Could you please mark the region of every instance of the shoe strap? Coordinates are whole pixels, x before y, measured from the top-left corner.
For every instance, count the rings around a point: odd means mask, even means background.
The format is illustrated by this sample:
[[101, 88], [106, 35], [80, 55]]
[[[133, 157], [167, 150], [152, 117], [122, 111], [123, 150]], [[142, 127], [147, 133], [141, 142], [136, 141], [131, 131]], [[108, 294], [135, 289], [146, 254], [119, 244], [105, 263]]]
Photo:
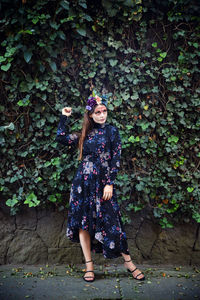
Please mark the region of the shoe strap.
[[89, 260], [91, 261], [86, 261], [85, 263], [93, 262], [93, 260]]
[[85, 273], [90, 272], [94, 273], [94, 271], [85, 271]]
[[124, 262], [131, 262], [132, 260], [131, 258], [129, 261], [125, 261], [124, 259]]
[[[144, 274], [140, 273], [135, 276], [136, 278], [140, 275], [142, 274], [142, 275]], [[143, 277], [142, 276], [142, 278], [143, 278]]]
[[136, 267], [134, 270], [130, 270], [131, 272], [132, 273], [139, 268]]

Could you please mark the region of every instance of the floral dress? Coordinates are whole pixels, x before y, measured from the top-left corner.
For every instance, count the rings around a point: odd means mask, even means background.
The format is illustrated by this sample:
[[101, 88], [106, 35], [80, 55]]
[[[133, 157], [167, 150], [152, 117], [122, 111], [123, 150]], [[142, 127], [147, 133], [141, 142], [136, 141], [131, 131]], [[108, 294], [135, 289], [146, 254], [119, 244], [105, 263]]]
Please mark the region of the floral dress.
[[[73, 242], [79, 242], [79, 229], [87, 230], [90, 234], [91, 238], [91, 250], [97, 253], [103, 253], [105, 258], [115, 258], [121, 256], [121, 252], [129, 254], [126, 235], [123, 229], [119, 207], [117, 201], [114, 183], [120, 165], [121, 145], [120, 135], [117, 128], [107, 123], [102, 124], [94, 123], [94, 127], [87, 136], [84, 141], [83, 148], [83, 158], [79, 165], [72, 183], [70, 194], [66, 236]], [[66, 145], [78, 145], [79, 136], [77, 134], [68, 132], [69, 126], [68, 127], [69, 119], [66, 115], [60, 115], [60, 120], [57, 131], [56, 141]], [[109, 200], [102, 200], [104, 185], [113, 185], [113, 197]]]

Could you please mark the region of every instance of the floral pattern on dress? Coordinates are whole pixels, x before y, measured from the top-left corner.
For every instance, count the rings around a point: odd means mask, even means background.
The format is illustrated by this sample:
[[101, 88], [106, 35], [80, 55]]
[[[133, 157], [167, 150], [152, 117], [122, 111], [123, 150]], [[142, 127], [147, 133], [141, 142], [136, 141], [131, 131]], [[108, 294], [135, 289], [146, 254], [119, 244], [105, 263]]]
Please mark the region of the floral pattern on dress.
[[[66, 235], [72, 242], [80, 242], [79, 237], [79, 229], [87, 230], [90, 234], [91, 238], [91, 249], [97, 253], [103, 253], [105, 258], [115, 258], [121, 256], [121, 253], [129, 254], [126, 234], [123, 228], [119, 206], [117, 200], [114, 182], [120, 166], [121, 146], [121, 141], [118, 129], [114, 126], [108, 123], [100, 124], [95, 123], [94, 127], [85, 139], [83, 146], [83, 158], [79, 165], [73, 180], [70, 192], [69, 209], [68, 214]], [[61, 114], [57, 132], [56, 140], [66, 146], [78, 144], [79, 136], [68, 132], [69, 130], [68, 124], [70, 120], [65, 116]], [[109, 200], [103, 200], [103, 190], [106, 184], [113, 185], [113, 197]]]

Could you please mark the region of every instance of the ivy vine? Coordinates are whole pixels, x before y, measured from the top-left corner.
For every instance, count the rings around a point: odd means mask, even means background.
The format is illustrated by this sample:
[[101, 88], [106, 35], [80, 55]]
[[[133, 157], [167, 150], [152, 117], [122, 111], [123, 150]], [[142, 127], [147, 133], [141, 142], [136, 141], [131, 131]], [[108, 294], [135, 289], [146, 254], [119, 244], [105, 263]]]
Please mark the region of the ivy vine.
[[112, 95], [112, 101], [109, 105], [109, 122], [118, 127], [121, 135], [123, 148], [121, 169], [118, 175], [116, 182], [124, 222], [129, 222], [133, 213], [146, 209], [163, 228], [173, 227], [175, 222], [194, 220], [199, 223], [200, 219], [199, 161], [200, 155], [199, 117], [200, 105], [199, 59], [200, 55], [200, 5], [194, 0], [167, 1], [117, 0], [88, 1], [84, 0], [60, 1], [40, 0], [36, 1], [2, 0], [0, 4], [1, 56], [0, 54], [1, 92], [1, 122], [0, 133], [2, 162], [0, 179], [1, 203], [10, 208], [11, 214], [15, 214], [25, 205], [32, 207], [55, 205], [61, 210], [68, 207], [68, 195], [74, 173], [78, 165], [77, 152], [73, 149], [67, 149], [54, 141], [62, 107], [69, 105], [74, 108], [71, 126], [71, 130], [80, 130], [84, 108], [90, 85], [94, 84], [97, 90], [106, 87]]

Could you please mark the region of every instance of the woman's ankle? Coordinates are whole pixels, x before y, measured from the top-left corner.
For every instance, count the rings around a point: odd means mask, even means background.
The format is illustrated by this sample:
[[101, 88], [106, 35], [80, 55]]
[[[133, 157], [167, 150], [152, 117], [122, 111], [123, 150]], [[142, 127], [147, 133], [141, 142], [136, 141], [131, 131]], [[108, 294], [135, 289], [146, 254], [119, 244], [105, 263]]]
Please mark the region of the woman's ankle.
[[131, 260], [131, 256], [123, 253], [120, 254], [123, 256], [124, 260], [124, 262], [130, 262]]

